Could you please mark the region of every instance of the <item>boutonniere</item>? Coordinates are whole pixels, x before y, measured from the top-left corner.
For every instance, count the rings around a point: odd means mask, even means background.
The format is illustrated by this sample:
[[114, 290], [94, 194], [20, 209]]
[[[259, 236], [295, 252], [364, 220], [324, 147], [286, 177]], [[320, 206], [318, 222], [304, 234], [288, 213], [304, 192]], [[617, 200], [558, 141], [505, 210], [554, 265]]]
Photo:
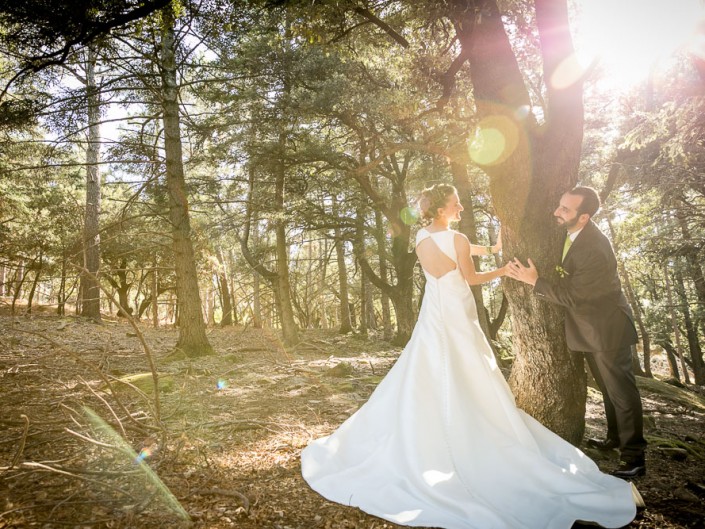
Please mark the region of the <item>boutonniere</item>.
[[563, 278], [564, 278], [570, 274], [560, 265], [555, 266], [555, 270], [560, 277]]

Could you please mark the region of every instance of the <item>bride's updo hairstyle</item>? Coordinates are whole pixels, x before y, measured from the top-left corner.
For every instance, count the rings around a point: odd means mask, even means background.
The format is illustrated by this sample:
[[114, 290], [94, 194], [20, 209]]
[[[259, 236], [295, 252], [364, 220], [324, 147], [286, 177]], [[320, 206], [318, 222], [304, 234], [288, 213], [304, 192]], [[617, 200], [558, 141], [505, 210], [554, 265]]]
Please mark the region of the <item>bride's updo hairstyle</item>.
[[438, 209], [445, 207], [450, 196], [456, 193], [456, 188], [452, 185], [440, 183], [432, 186], [423, 190], [418, 201], [418, 205], [421, 215], [422, 223], [425, 225], [429, 224], [438, 214]]

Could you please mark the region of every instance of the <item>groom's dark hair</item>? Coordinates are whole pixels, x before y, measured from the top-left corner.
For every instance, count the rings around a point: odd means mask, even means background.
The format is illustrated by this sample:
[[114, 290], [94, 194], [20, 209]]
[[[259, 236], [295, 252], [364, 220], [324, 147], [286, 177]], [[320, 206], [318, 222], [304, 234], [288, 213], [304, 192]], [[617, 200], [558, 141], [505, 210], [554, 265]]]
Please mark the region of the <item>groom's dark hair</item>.
[[600, 208], [601, 204], [599, 196], [594, 188], [586, 186], [576, 186], [568, 192], [569, 194], [582, 197], [582, 201], [577, 211], [578, 215], [586, 213], [592, 218]]

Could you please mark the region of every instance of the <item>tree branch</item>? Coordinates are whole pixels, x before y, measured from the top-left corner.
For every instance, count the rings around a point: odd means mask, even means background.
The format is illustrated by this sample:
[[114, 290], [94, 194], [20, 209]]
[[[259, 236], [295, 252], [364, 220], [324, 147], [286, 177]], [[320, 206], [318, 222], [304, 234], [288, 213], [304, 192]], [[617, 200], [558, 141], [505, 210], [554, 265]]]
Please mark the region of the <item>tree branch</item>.
[[357, 7], [353, 10], [361, 16], [377, 26], [385, 32], [397, 42], [405, 48], [409, 48], [410, 44], [406, 39], [393, 29], [386, 23], [380, 19], [367, 9], [361, 7]]

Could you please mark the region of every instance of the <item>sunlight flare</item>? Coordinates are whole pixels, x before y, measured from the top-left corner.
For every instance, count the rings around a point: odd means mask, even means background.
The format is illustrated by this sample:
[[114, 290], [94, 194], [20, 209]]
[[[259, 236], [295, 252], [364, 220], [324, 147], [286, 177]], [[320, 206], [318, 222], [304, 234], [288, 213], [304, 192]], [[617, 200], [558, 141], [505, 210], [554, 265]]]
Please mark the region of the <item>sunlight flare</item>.
[[438, 484], [452, 479], [454, 472], [443, 472], [436, 470], [428, 470], [423, 473], [423, 477], [425, 481], [428, 485], [433, 487]]
[[180, 518], [186, 520], [190, 520], [189, 516], [178, 500], [152, 469], [145, 463], [145, 459], [152, 454], [152, 449], [148, 448], [141, 451], [139, 456], [124, 438], [117, 433], [113, 428], [91, 409], [84, 406], [83, 410], [94, 429], [102, 434], [113, 445], [119, 447], [120, 451], [128, 455], [131, 460], [141, 469], [147, 481], [151, 483], [157, 490], [159, 495], [169, 509]]
[[609, 0], [581, 0], [575, 23], [575, 42], [578, 58], [585, 67], [596, 60], [604, 74], [605, 81], [617, 88], [628, 88], [642, 81], [657, 67], [664, 64], [679, 50], [689, 50], [700, 38], [696, 32], [705, 19], [705, 8], [699, 0], [679, 0], [673, 3], [662, 0], [623, 0], [616, 2]]
[[550, 83], [553, 88], [558, 89], [565, 89], [571, 87], [582, 78], [586, 71], [586, 67], [580, 60], [576, 54], [572, 54], [562, 61], [555, 70], [550, 77]]
[[407, 225], [413, 225], [417, 223], [420, 217], [420, 213], [418, 209], [411, 207], [404, 207], [400, 212], [400, 217], [402, 222]]
[[470, 158], [479, 165], [489, 166], [498, 164], [503, 162], [513, 154], [518, 144], [519, 131], [517, 126], [509, 117], [502, 115], [493, 115], [482, 119], [476, 128], [474, 135], [468, 146]]

